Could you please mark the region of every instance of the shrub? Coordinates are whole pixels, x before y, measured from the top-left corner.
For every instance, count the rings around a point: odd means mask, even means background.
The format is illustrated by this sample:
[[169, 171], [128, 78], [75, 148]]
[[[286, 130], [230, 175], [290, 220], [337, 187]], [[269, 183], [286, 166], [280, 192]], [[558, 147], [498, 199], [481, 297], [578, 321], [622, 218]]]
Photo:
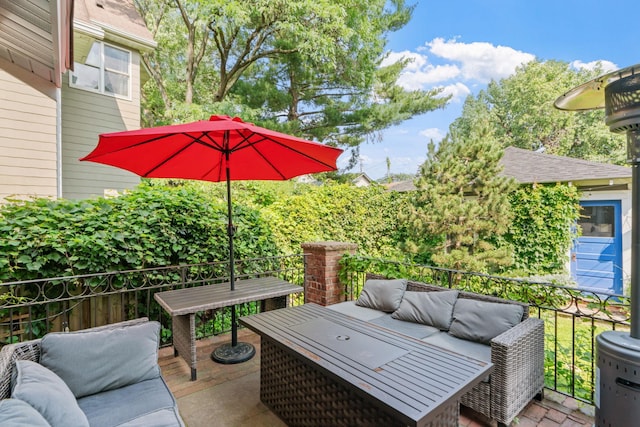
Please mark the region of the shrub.
[[[0, 233], [9, 238], [0, 240], [0, 280], [12, 281], [119, 270], [137, 269], [147, 267], [216, 261], [228, 259], [227, 217], [226, 202], [205, 197], [203, 193], [192, 188], [172, 187], [143, 183], [134, 190], [115, 198], [99, 198], [79, 201], [38, 199], [31, 201], [10, 203], [0, 207]], [[233, 215], [238, 230], [234, 240], [236, 258], [245, 258], [276, 255], [278, 252], [268, 226], [256, 210], [236, 205]]]

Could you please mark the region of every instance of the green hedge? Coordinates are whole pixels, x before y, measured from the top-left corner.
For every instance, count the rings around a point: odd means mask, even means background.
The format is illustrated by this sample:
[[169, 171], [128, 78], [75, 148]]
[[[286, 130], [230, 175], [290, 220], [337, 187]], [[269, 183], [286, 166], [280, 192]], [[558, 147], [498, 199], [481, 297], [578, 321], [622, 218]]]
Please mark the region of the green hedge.
[[[0, 207], [0, 276], [1, 282], [157, 266], [228, 260], [226, 189], [222, 184], [153, 181], [145, 183], [117, 198], [100, 198], [78, 201], [40, 199], [26, 202], [13, 202]], [[357, 243], [361, 254], [376, 257], [405, 260], [401, 247], [407, 235], [398, 213], [407, 211], [410, 194], [388, 191], [382, 186], [358, 187], [328, 182], [321, 186], [286, 182], [234, 182], [232, 192], [234, 224], [238, 227], [234, 241], [236, 259], [300, 253], [300, 244], [307, 241], [334, 240]], [[571, 230], [579, 212], [578, 191], [573, 187], [559, 185], [522, 187], [511, 196], [515, 217], [508, 234], [500, 244], [513, 246], [515, 267], [519, 274], [554, 273], [563, 270], [572, 236]]]
[[274, 237], [280, 249], [286, 254], [299, 253], [302, 242], [332, 240], [356, 243], [360, 253], [372, 256], [398, 258], [402, 256], [399, 244], [406, 237], [404, 227], [398, 217], [398, 213], [403, 210], [408, 202], [407, 193], [390, 192], [380, 186], [360, 187], [344, 184], [327, 184], [320, 186], [308, 186], [306, 191], [277, 199], [262, 210], [265, 218], [271, 225]]
[[[0, 206], [0, 234], [6, 237], [0, 240], [0, 281], [12, 281], [168, 265], [184, 264], [224, 260], [228, 259], [227, 214], [226, 202], [207, 197], [201, 192], [192, 188], [171, 187], [143, 183], [134, 190], [116, 198], [100, 198], [78, 201], [40, 199], [32, 201], [11, 203]], [[234, 239], [237, 259], [276, 255], [278, 251], [267, 224], [257, 210], [237, 205], [234, 211], [234, 223], [239, 229]]]

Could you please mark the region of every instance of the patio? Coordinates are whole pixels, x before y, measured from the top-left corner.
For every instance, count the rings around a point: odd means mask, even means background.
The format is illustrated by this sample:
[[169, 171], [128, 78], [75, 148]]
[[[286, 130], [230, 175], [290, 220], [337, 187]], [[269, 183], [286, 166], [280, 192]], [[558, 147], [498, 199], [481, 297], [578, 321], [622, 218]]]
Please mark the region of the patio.
[[[204, 427], [213, 425], [235, 427], [247, 426], [256, 427], [265, 426], [274, 427], [286, 425], [260, 402], [259, 395], [260, 339], [252, 332], [244, 329], [239, 331], [239, 337], [243, 341], [251, 343], [256, 347], [256, 356], [249, 361], [241, 364], [229, 365], [214, 363], [210, 358], [211, 351], [219, 345], [230, 340], [230, 334], [219, 335], [215, 337], [199, 340], [197, 344], [198, 380], [194, 382], [190, 381], [190, 368], [182, 358], [173, 356], [173, 346], [160, 349], [159, 361], [163, 376], [177, 400], [182, 416], [189, 427]], [[578, 402], [572, 398], [547, 390], [543, 402], [533, 401], [518, 417], [517, 427], [545, 426], [550, 427], [558, 426], [565, 427], [592, 426], [594, 408]], [[462, 427], [492, 426], [477, 414], [462, 408], [459, 424]]]

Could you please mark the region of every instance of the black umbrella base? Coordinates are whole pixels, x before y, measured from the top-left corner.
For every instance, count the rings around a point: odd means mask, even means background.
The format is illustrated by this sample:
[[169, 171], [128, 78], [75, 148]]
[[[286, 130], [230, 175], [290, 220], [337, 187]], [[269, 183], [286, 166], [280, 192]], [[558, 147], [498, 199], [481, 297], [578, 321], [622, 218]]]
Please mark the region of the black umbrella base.
[[254, 346], [248, 343], [239, 342], [234, 347], [230, 344], [224, 344], [215, 349], [211, 354], [211, 359], [216, 362], [223, 364], [235, 364], [247, 361], [255, 355], [255, 350]]

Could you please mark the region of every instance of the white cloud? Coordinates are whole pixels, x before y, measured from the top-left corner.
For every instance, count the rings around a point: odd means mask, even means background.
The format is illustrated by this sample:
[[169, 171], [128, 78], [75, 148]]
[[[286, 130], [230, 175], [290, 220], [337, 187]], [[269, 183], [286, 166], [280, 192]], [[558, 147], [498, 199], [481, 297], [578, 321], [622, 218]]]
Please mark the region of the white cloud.
[[405, 50], [401, 52], [389, 52], [387, 56], [382, 60], [381, 66], [386, 66], [391, 65], [401, 60], [406, 59], [410, 60], [405, 69], [405, 71], [417, 71], [427, 63], [428, 59], [426, 55], [422, 55], [418, 53]]
[[450, 102], [462, 102], [467, 96], [471, 94], [471, 90], [464, 84], [458, 81], [457, 83], [445, 86], [440, 94], [441, 97], [445, 97], [451, 95], [451, 99]]
[[497, 46], [484, 42], [462, 43], [455, 40], [446, 41], [442, 38], [436, 38], [426, 43], [431, 54], [444, 59], [461, 63], [461, 76], [466, 80], [476, 80], [486, 84], [493, 79], [497, 80], [512, 75], [518, 66], [536, 59], [534, 55], [516, 50], [505, 46]]
[[610, 72], [615, 70], [619, 68], [618, 66], [610, 61], [604, 60], [599, 60], [593, 61], [586, 63], [579, 60], [574, 60], [576, 61], [572, 61], [570, 65], [576, 69], [593, 70], [599, 68], [604, 73]]
[[398, 80], [398, 84], [402, 87], [408, 90], [416, 90], [421, 89], [456, 78], [460, 75], [460, 69], [456, 66], [452, 64], [448, 64], [444, 65], [439, 65], [435, 66], [431, 65], [425, 65], [422, 69], [414, 71], [405, 71], [401, 73]]
[[405, 51], [400, 52], [390, 52], [382, 62], [381, 66], [387, 66], [402, 60], [406, 59], [410, 60], [399, 77], [398, 84], [406, 90], [414, 90], [427, 89], [436, 84], [448, 81], [457, 77], [461, 74], [460, 69], [454, 64], [437, 65], [429, 64], [427, 56], [415, 52]]
[[425, 137], [430, 140], [437, 142], [441, 141], [444, 137], [446, 133], [442, 132], [439, 128], [426, 128], [428, 129], [424, 129], [419, 132], [420, 135]]
[[472, 92], [463, 82], [472, 82], [485, 84], [493, 79], [497, 80], [512, 75], [518, 66], [535, 59], [534, 55], [522, 52], [509, 47], [493, 45], [485, 42], [462, 43], [454, 39], [446, 41], [442, 38], [436, 38], [425, 44], [432, 56], [444, 63], [434, 64], [426, 54], [422, 53], [422, 48], [417, 52], [405, 51], [389, 53], [382, 63], [383, 67], [404, 59], [410, 60], [398, 79], [398, 84], [406, 90], [426, 90], [436, 87], [445, 87], [443, 96], [452, 95], [454, 100], [462, 99]]

